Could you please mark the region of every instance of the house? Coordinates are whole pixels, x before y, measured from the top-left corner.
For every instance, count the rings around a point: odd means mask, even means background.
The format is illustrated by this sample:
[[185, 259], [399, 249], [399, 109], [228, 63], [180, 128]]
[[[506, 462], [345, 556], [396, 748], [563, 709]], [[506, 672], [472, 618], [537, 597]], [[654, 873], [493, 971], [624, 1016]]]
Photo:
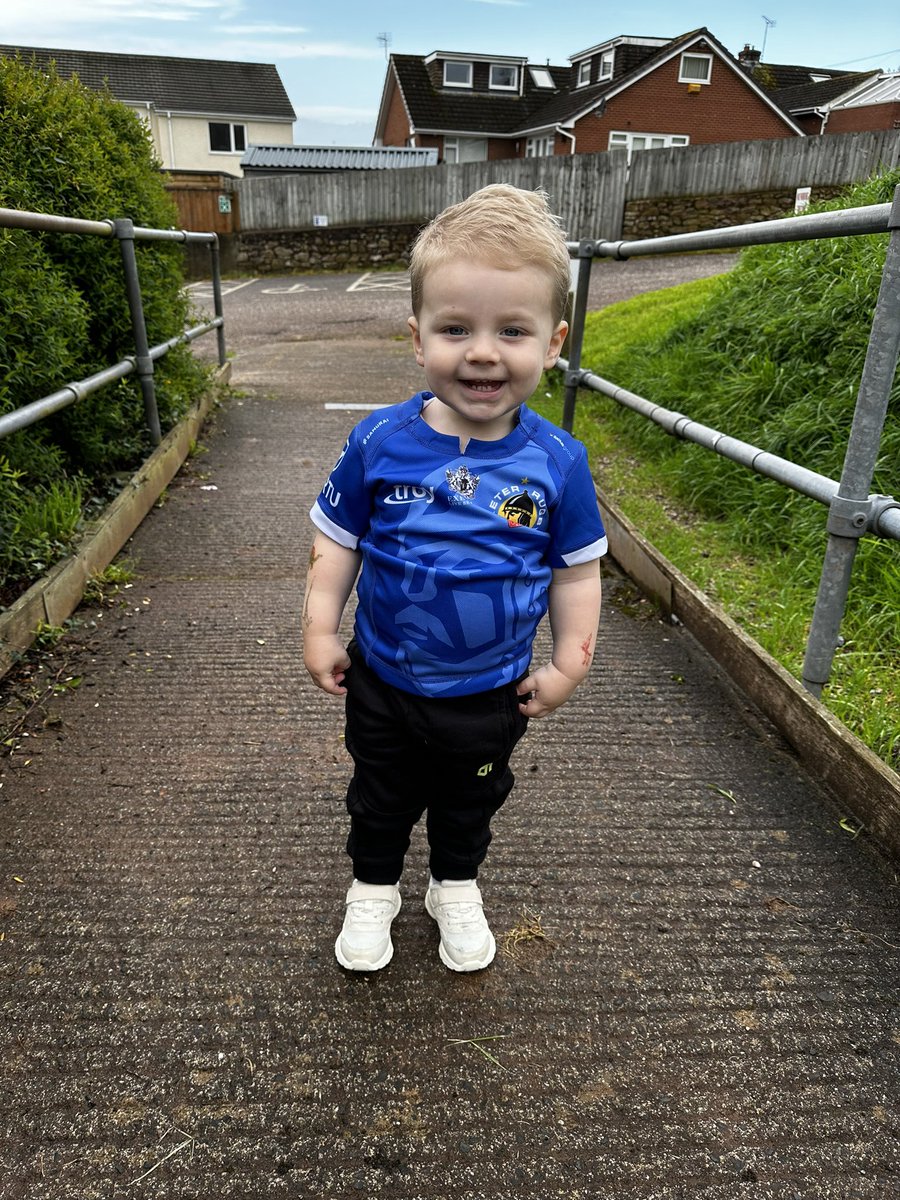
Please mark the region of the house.
[[[818, 135], [825, 132], [830, 108], [849, 94], [855, 93], [859, 85], [873, 78], [872, 72], [850, 74], [818, 82], [774, 89], [771, 94], [773, 98], [804, 130], [809, 135]], [[875, 128], [876, 126], [865, 124], [858, 128]], [[827, 132], [838, 132], [833, 128], [829, 127]]]
[[62, 78], [77, 76], [86, 87], [99, 90], [106, 84], [113, 95], [135, 111], [149, 127], [160, 163], [168, 172], [207, 172], [240, 176], [242, 156], [251, 143], [292, 144], [296, 115], [274, 65], [267, 64], [0, 45], [0, 55], [15, 55], [45, 71], [52, 61]]
[[855, 79], [855, 85], [846, 87], [842, 93], [831, 98], [821, 105], [821, 127], [817, 132], [842, 133], [888, 130], [900, 130], [900, 72], [876, 73], [861, 77], [848, 77], [848, 84]]
[[[774, 101], [796, 121], [807, 135], [818, 135], [825, 132], [829, 110], [848, 94], [855, 93], [859, 85], [879, 75], [878, 71], [851, 72], [803, 66], [762, 63], [759, 51], [746, 44], [738, 55], [738, 61], [771, 96]], [[860, 124], [853, 129], [874, 129], [891, 128], [890, 124]], [[851, 131], [849, 123], [842, 131]], [[839, 132], [834, 128], [829, 128], [828, 132]]]
[[338, 171], [365, 171], [430, 166], [437, 164], [438, 154], [436, 149], [385, 147], [320, 147], [314, 146], [250, 145], [241, 160], [241, 166], [244, 177], [273, 175], [328, 174]]
[[705, 27], [675, 38], [619, 36], [573, 55], [566, 67], [529, 63], [526, 58], [437, 51], [424, 57], [394, 54], [390, 57], [375, 132], [374, 145], [436, 147], [443, 162], [456, 162], [595, 152], [621, 147], [628, 151], [667, 146], [801, 136], [803, 129]]

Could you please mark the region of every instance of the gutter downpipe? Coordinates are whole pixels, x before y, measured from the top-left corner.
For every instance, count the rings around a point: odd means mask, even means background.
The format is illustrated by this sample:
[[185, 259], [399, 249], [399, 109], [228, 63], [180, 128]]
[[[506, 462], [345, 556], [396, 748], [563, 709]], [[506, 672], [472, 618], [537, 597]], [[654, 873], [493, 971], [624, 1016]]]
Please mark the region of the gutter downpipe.
[[175, 157], [172, 115], [171, 109], [166, 111], [167, 121], [167, 127], [169, 144], [170, 160], [171, 165], [170, 169], [175, 170], [176, 166]]
[[571, 144], [570, 147], [570, 154], [575, 154], [576, 135], [568, 132], [559, 125], [555, 126], [555, 132], [566, 138], [570, 139]]

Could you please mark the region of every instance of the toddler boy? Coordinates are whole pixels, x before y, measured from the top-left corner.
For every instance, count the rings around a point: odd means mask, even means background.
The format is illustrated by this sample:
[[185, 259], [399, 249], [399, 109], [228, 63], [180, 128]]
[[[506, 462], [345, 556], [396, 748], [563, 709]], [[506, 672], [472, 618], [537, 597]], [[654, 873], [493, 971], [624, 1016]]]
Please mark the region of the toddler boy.
[[[346, 746], [356, 767], [347, 794], [353, 874], [335, 957], [347, 970], [378, 971], [392, 958], [391, 923], [401, 907], [399, 882], [412, 828], [426, 811], [431, 873], [424, 905], [439, 927], [439, 956], [448, 969], [464, 972], [485, 968], [495, 956], [495, 942], [483, 912], [477, 875], [491, 839], [490, 822], [514, 786], [509, 759], [530, 718], [543, 718], [565, 702], [588, 672], [593, 657], [601, 600], [599, 562], [607, 544], [584, 447], [525, 406], [544, 370], [556, 364], [565, 335], [570, 261], [562, 233], [542, 194], [492, 184], [441, 213], [418, 236], [410, 260], [413, 346], [430, 390], [368, 416], [354, 428], [310, 515], [317, 530], [310, 556], [303, 616], [305, 666], [317, 686], [333, 696], [346, 696]], [[548, 608], [553, 647], [550, 661], [531, 670], [531, 649], [537, 626]], [[354, 636], [346, 649], [338, 635], [340, 619], [359, 572]]]

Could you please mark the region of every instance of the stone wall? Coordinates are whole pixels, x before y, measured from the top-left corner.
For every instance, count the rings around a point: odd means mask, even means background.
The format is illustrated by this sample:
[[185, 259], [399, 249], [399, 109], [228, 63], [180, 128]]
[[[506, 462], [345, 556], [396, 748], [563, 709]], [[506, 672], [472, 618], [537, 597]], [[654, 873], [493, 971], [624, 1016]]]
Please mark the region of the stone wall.
[[[793, 212], [795, 194], [793, 190], [772, 190], [736, 194], [663, 197], [630, 200], [626, 203], [623, 221], [622, 239], [633, 240], [678, 234], [781, 218]], [[845, 186], [828, 187], [816, 186], [813, 190], [813, 201], [831, 199], [846, 190]]]
[[[416, 224], [269, 231], [242, 231], [235, 235], [226, 260], [223, 255], [223, 270], [255, 275], [364, 270], [380, 267], [405, 268], [409, 248], [420, 227]], [[625, 208], [622, 237], [628, 241], [781, 218], [793, 211], [794, 191], [777, 190], [725, 195], [666, 197], [628, 201]], [[845, 188], [816, 186], [812, 198], [817, 201], [833, 198]]]
[[273, 231], [242, 231], [236, 238], [236, 264], [239, 271], [258, 275], [298, 272], [346, 271], [391, 266], [404, 267], [410, 246], [419, 228], [417, 223], [366, 227], [344, 227]]

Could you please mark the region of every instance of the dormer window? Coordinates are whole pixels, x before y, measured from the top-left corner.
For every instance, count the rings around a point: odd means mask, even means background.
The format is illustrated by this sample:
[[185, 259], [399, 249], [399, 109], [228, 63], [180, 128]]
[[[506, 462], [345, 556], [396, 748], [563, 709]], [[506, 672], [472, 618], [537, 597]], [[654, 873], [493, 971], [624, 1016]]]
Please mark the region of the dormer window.
[[443, 80], [446, 87], [472, 88], [472, 62], [467, 62], [447, 60], [444, 64], [444, 71]]
[[489, 86], [491, 90], [516, 90], [518, 86], [518, 70], [514, 66], [494, 63], [490, 65]]
[[577, 87], [585, 86], [591, 82], [591, 59], [582, 60], [578, 65]]
[[712, 54], [684, 53], [681, 57], [678, 82], [708, 84], [711, 78]]
[[609, 51], [602, 54], [600, 58], [600, 69], [599, 76], [600, 80], [611, 79], [613, 75], [614, 59], [614, 51]]

